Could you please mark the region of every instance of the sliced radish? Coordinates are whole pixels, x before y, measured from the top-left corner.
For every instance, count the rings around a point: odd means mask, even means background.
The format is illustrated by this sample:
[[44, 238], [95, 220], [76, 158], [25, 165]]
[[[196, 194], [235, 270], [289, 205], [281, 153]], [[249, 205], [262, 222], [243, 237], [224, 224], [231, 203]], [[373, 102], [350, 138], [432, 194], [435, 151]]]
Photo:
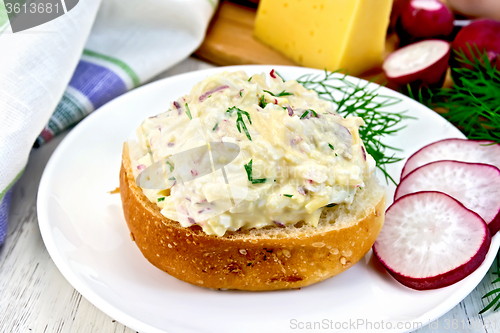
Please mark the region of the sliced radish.
[[422, 39], [436, 37], [444, 37], [450, 35], [454, 27], [454, 16], [450, 8], [445, 4], [437, 0], [410, 0], [401, 11], [401, 28], [412, 37]]
[[401, 179], [407, 176], [410, 172], [423, 165], [440, 160], [453, 160], [465, 162], [489, 164], [500, 168], [500, 145], [490, 141], [481, 141], [462, 139], [445, 139], [428, 145], [422, 148], [412, 155], [407, 161], [402, 171]]
[[407, 194], [422, 191], [437, 191], [445, 193], [453, 197], [469, 209], [473, 211], [482, 217], [488, 226], [492, 236], [500, 229], [500, 170], [493, 166], [485, 164], [459, 162], [455, 161], [436, 161], [423, 166], [416, 169], [405, 177], [400, 183], [396, 190], [395, 196], [395, 200]]
[[375, 255], [394, 278], [403, 284], [411, 288], [421, 290], [434, 289], [444, 287], [460, 281], [478, 268], [483, 261], [489, 249], [491, 237], [487, 227], [479, 215], [467, 209], [460, 203], [448, 195], [438, 192], [419, 192], [402, 197], [390, 206], [386, 213], [384, 225], [373, 247]]
[[450, 47], [449, 43], [441, 40], [427, 40], [415, 43], [402, 48], [390, 54], [384, 62], [383, 69], [388, 79], [389, 80], [399, 85], [404, 85], [414, 82], [427, 86], [437, 84], [442, 81], [448, 66], [448, 62], [450, 55]]

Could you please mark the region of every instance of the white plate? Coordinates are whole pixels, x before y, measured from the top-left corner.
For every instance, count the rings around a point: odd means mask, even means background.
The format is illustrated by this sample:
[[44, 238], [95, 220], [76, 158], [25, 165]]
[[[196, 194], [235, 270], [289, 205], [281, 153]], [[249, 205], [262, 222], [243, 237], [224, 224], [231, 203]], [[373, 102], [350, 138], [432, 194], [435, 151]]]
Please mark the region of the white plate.
[[[171, 101], [184, 94], [189, 93], [192, 86], [209, 75], [225, 70], [245, 70], [248, 74], [270, 72], [271, 66], [236, 66], [193, 72], [152, 83], [119, 97], [85, 119], [64, 139], [52, 156], [43, 174], [38, 193], [38, 216], [41, 233], [48, 251], [62, 274], [82, 295], [100, 309], [123, 324], [141, 332], [281, 332], [294, 331], [307, 325], [334, 331], [385, 331], [402, 332], [417, 329], [415, 322], [424, 325], [446, 313], [468, 295], [482, 279], [491, 265], [499, 246], [500, 238], [495, 236], [485, 261], [473, 274], [456, 284], [439, 290], [417, 291], [404, 287], [371, 260], [371, 252], [357, 264], [343, 274], [300, 290], [261, 292], [216, 291], [193, 286], [180, 281], [157, 269], [146, 261], [130, 238], [124, 219], [119, 195], [108, 194], [118, 186], [122, 144], [145, 117], [165, 111]], [[386, 110], [397, 111], [408, 109], [418, 120], [405, 121], [406, 128], [393, 137], [386, 137], [385, 142], [404, 149], [400, 156], [407, 157], [421, 147], [439, 139], [463, 136], [458, 130], [434, 112], [416, 102], [389, 89], [381, 88], [381, 94], [399, 97], [403, 102]], [[288, 80], [316, 71], [306, 68], [273, 66]], [[398, 181], [403, 161], [389, 167], [388, 171]], [[388, 198], [392, 198], [394, 186], [388, 187]]]

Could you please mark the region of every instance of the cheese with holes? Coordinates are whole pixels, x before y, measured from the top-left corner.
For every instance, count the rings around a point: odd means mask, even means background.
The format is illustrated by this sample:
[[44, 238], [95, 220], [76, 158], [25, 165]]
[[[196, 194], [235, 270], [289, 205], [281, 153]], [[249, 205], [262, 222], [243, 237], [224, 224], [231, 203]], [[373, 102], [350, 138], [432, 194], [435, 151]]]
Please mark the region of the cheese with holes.
[[261, 0], [259, 6], [255, 23], [254, 36], [261, 41], [303, 66], [325, 69], [332, 71], [341, 69], [353, 75], [359, 74], [381, 64], [392, 5], [393, 0]]

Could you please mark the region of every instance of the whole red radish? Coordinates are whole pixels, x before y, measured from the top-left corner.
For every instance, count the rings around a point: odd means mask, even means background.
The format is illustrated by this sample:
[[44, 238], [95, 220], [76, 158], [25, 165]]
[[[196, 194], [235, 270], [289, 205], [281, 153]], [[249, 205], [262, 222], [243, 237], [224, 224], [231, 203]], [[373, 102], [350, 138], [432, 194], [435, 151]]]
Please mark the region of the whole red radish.
[[[500, 67], [500, 21], [489, 19], [478, 19], [460, 30], [452, 44], [452, 49], [456, 52], [463, 51], [470, 61], [474, 61], [473, 53], [477, 59], [478, 55], [477, 51], [485, 53], [493, 66]], [[452, 65], [453, 67], [460, 66], [459, 62], [453, 60]]]
[[398, 27], [398, 32], [402, 40], [411, 38], [416, 39], [436, 38], [440, 37], [444, 38], [452, 33], [454, 26], [454, 15], [448, 6], [437, 0], [410, 0], [401, 11], [400, 18], [400, 27]]

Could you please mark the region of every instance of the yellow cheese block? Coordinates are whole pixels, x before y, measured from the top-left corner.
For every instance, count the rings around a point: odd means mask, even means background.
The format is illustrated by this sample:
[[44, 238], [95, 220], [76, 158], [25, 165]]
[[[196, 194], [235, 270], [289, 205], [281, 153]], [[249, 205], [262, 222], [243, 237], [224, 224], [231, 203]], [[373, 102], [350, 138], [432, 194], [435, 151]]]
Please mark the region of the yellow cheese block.
[[381, 64], [392, 5], [393, 0], [261, 0], [258, 8], [254, 32], [254, 36], [263, 42], [301, 65], [333, 71], [341, 69], [353, 75], [357, 75]]

